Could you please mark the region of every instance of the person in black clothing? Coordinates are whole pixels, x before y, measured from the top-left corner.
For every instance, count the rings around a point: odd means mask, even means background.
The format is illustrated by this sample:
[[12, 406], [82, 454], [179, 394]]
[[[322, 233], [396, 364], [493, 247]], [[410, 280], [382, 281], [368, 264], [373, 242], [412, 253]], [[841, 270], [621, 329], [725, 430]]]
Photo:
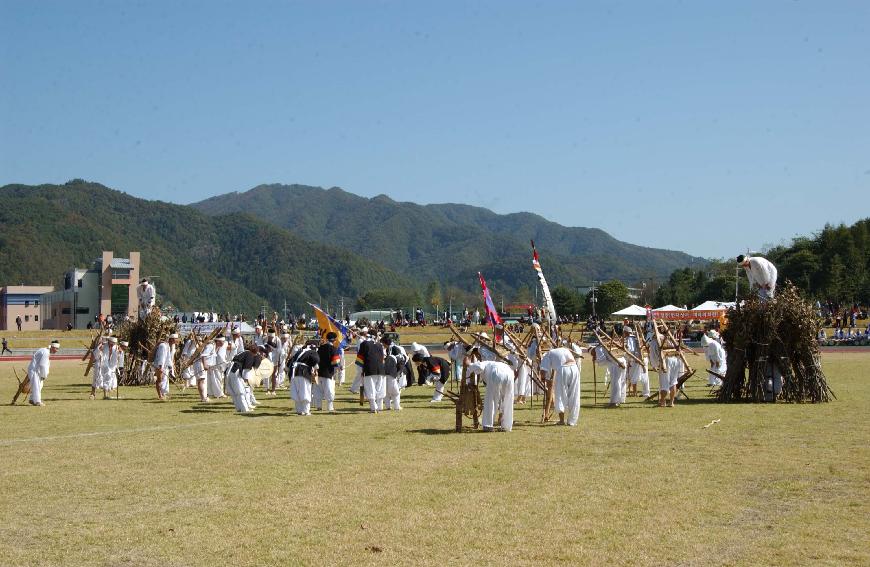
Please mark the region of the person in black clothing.
[[320, 361], [317, 349], [318, 345], [318, 340], [311, 340], [306, 343], [305, 347], [298, 352], [291, 361], [291, 382], [290, 387], [291, 397], [295, 403], [295, 410], [298, 415], [310, 415], [310, 409], [312, 393], [312, 384], [316, 382]]
[[319, 404], [317, 409], [322, 411], [324, 400], [327, 404], [327, 411], [334, 412], [335, 386], [335, 381], [334, 377], [337, 369], [342, 363], [340, 354], [335, 345], [337, 334], [333, 332], [329, 332], [325, 337], [317, 350], [319, 359], [318, 376], [318, 383], [315, 387], [320, 389]]
[[362, 352], [363, 356], [363, 366], [362, 370], [364, 390], [367, 398], [369, 400], [371, 413], [377, 413], [383, 403], [383, 399], [386, 395], [385, 370], [384, 366], [385, 356], [385, 350], [383, 344], [376, 341], [368, 342]]
[[251, 398], [249, 394], [250, 386], [252, 379], [253, 371], [259, 367], [263, 357], [258, 351], [256, 345], [252, 345], [249, 349], [241, 352], [232, 359], [232, 363], [229, 374], [227, 377], [227, 392], [232, 398], [237, 411], [246, 413], [252, 411], [254, 406], [251, 402]]
[[2, 351], [0, 351], [0, 355], [1, 355], [8, 351], [11, 356], [13, 354], [11, 350], [9, 349], [7, 340], [4, 336], [2, 339]]
[[421, 385], [430, 381], [434, 382], [435, 387], [435, 391], [429, 403], [440, 402], [443, 397], [443, 388], [450, 375], [451, 369], [451, 363], [442, 358], [433, 356], [425, 357], [420, 353], [413, 354], [412, 360], [417, 364], [418, 377], [418, 383]]

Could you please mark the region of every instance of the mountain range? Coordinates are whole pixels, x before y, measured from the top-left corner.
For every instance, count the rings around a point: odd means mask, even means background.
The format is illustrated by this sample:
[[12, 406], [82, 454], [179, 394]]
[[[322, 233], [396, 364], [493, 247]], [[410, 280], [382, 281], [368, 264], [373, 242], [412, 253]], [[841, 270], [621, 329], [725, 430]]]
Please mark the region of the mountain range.
[[184, 310], [209, 309], [253, 313], [265, 305], [278, 310], [285, 302], [297, 312], [306, 308], [306, 301], [354, 299], [373, 289], [421, 289], [432, 281], [475, 297], [479, 291], [476, 272], [483, 272], [493, 290], [510, 298], [519, 290], [536, 286], [528, 240], [535, 239], [550, 285], [583, 286], [591, 281], [615, 278], [630, 282], [649, 277], [665, 277], [675, 269], [706, 262], [680, 252], [641, 247], [616, 240], [600, 229], [565, 227], [530, 213], [499, 215], [487, 209], [458, 204], [421, 205], [394, 201], [383, 195], [368, 199], [336, 188], [328, 189], [298, 185], [261, 185], [246, 192], [221, 195], [187, 206], [137, 198], [92, 182], [74, 180], [62, 185], [8, 185], [0, 188], [0, 285], [58, 283], [63, 272], [73, 266], [87, 266], [104, 248], [122, 255], [131, 250], [142, 251], [142, 273], [158, 275], [158, 289], [165, 299]]

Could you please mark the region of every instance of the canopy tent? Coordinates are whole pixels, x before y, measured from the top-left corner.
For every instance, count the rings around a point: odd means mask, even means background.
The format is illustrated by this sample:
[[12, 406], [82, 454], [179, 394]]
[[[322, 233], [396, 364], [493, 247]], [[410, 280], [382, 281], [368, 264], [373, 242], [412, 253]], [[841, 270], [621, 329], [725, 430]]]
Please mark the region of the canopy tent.
[[642, 317], [646, 315], [646, 308], [633, 304], [628, 307], [612, 313], [612, 315], [619, 316], [635, 316]]
[[653, 312], [659, 313], [660, 312], [668, 312], [685, 311], [687, 310], [673, 305], [669, 304], [659, 308], [653, 309]]
[[708, 300], [697, 306], [691, 310], [696, 311], [705, 311], [722, 310], [726, 310], [735, 306], [735, 302], [720, 302], [716, 301]]

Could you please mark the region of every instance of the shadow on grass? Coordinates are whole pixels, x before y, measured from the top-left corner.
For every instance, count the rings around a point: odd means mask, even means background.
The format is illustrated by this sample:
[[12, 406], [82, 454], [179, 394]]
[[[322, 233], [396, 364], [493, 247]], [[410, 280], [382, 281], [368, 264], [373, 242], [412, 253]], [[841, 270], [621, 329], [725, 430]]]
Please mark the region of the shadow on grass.
[[[447, 429], [421, 428], [423, 429], [413, 429], [405, 430], [406, 433], [412, 433], [428, 435], [441, 435], [455, 433], [455, 430], [451, 428]], [[473, 429], [469, 429], [468, 432], [473, 432]], [[465, 432], [465, 430], [462, 431]]]

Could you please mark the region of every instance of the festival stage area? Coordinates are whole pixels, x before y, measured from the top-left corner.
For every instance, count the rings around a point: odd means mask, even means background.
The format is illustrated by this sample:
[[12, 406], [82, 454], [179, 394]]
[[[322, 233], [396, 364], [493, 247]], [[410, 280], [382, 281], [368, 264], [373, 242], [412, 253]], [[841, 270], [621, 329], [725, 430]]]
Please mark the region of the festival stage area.
[[430, 405], [432, 388], [415, 386], [403, 392], [404, 411], [371, 415], [344, 386], [338, 387], [337, 414], [294, 415], [286, 392], [274, 399], [257, 392], [262, 404], [253, 415], [236, 415], [229, 401], [200, 404], [194, 389], [182, 394], [173, 386], [171, 400], [158, 403], [153, 387], [121, 388], [119, 400], [88, 400], [90, 384], [80, 361], [54, 361], [43, 391], [46, 407], [8, 406], [16, 387], [12, 367], [20, 373], [26, 363], [0, 360], [0, 453], [2, 457], [0, 497], [0, 565], [406, 565], [867, 565], [870, 561], [870, 421], [870, 353], [845, 350], [823, 353], [823, 367], [837, 400], [819, 405], [716, 404], [707, 394], [706, 381], [696, 376], [686, 384], [690, 400], [665, 409], [632, 397], [619, 409], [606, 409], [600, 367], [598, 375], [598, 407], [593, 407], [593, 371], [588, 355], [582, 366], [583, 405], [578, 428], [540, 425], [540, 400], [516, 408], [512, 433], [454, 433], [454, 405], [448, 401]]

